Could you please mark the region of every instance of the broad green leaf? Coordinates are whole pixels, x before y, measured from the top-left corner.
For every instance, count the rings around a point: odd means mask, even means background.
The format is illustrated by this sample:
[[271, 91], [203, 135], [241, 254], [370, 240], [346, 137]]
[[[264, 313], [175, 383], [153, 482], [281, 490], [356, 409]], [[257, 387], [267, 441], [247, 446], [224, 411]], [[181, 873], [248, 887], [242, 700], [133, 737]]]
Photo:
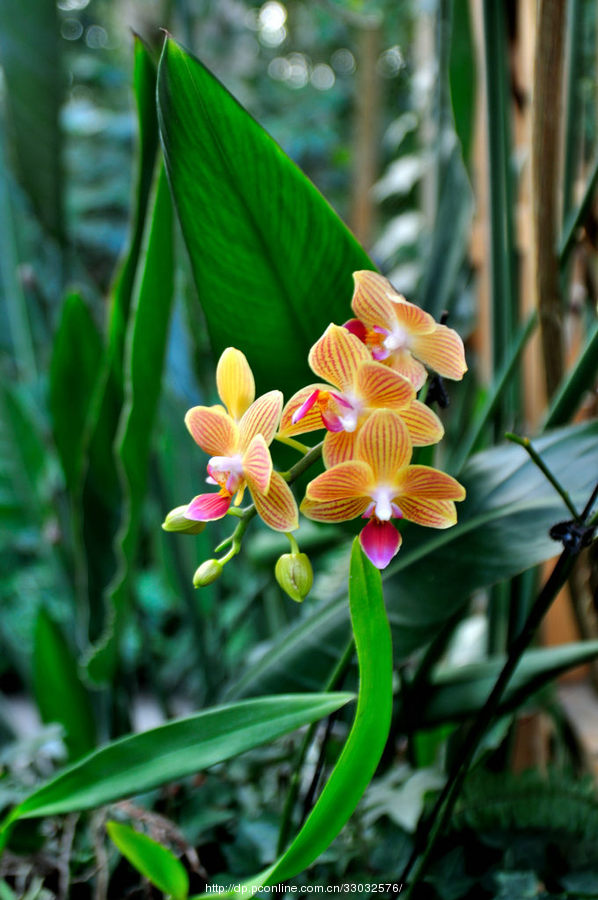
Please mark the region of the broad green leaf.
[[110, 838], [123, 855], [138, 871], [161, 891], [175, 900], [185, 900], [188, 894], [189, 882], [187, 872], [179, 860], [166, 848], [156, 841], [126, 825], [112, 821], [105, 825]]
[[91, 430], [88, 449], [88, 468], [83, 491], [83, 537], [87, 556], [91, 638], [96, 641], [104, 625], [103, 593], [115, 575], [117, 567], [113, 544], [120, 522], [122, 497], [120, 480], [114, 448], [124, 401], [123, 371], [127, 330], [134, 299], [134, 291], [144, 237], [148, 232], [147, 218], [151, 215], [152, 187], [155, 183], [158, 137], [154, 97], [156, 73], [150, 53], [140, 40], [135, 39], [134, 86], [138, 117], [137, 179], [132, 226], [127, 251], [111, 292], [108, 335], [101, 380], [91, 413]]
[[62, 190], [61, 136], [59, 117], [65, 83], [59, 51], [59, 32], [56, 5], [48, 0], [29, 0], [25, 11], [19, 0], [4, 0], [0, 5], [0, 61], [6, 84], [6, 95], [12, 128], [15, 167], [42, 224], [55, 236], [62, 240], [64, 236], [64, 222]]
[[[388, 737], [392, 711], [392, 648], [379, 571], [365, 558], [357, 538], [353, 542], [349, 582], [349, 605], [359, 669], [359, 691], [355, 719], [340, 756], [312, 811], [290, 846], [272, 866], [246, 883], [249, 887], [255, 885], [273, 885], [290, 878], [307, 869], [332, 842], [351, 816], [375, 772]], [[224, 896], [235, 896], [231, 891]]]
[[329, 693], [267, 697], [214, 708], [186, 718], [174, 721], [148, 731], [116, 740], [62, 771], [35, 791], [10, 813], [4, 824], [5, 828], [18, 819], [61, 814], [93, 808], [151, 789], [163, 783], [187, 776], [253, 748], [330, 714], [351, 700], [353, 695], [346, 693]]
[[245, 352], [253, 369], [259, 389], [279, 388], [288, 392], [301, 386], [309, 375], [306, 361], [308, 350], [331, 321], [344, 322], [350, 315], [353, 270], [372, 268], [371, 261], [312, 184], [278, 146], [201, 63], [168, 38], [165, 43], [158, 74], [158, 114], [166, 164], [174, 198], [212, 344], [217, 354], [231, 344]]
[[[386, 594], [396, 658], [400, 660], [432, 639], [446, 621], [466, 606], [472, 592], [513, 576], [557, 554], [560, 547], [548, 535], [551, 525], [570, 517], [562, 501], [521, 447], [502, 445], [474, 455], [459, 476], [467, 491], [467, 499], [458, 505], [458, 525], [443, 531], [411, 525], [403, 529], [404, 541], [396, 562], [384, 573], [389, 585]], [[231, 697], [263, 692], [316, 689], [324, 683], [350, 634], [345, 599], [341, 597], [325, 603], [284, 633], [230, 691]], [[598, 468], [598, 423], [592, 422], [553, 431], [534, 441], [535, 448], [581, 508], [593, 489]]]
[[[445, 670], [440, 669], [434, 676], [428, 690], [418, 698], [418, 710], [421, 714], [421, 727], [429, 727], [442, 722], [456, 721], [474, 714], [483, 707], [504, 664], [504, 658], [493, 658], [486, 661]], [[508, 685], [499, 708], [499, 715], [512, 710], [546, 684], [571, 668], [589, 662], [598, 656], [598, 641], [587, 641], [551, 647], [527, 650]]]
[[80, 680], [76, 663], [69, 646], [57, 624], [42, 606], [39, 611], [34, 634], [33, 680], [35, 697], [42, 720], [47, 723], [58, 722], [63, 726], [69, 758], [74, 760], [91, 751], [96, 745], [95, 723], [89, 695]]
[[52, 419], [54, 439], [69, 491], [73, 497], [78, 493], [83, 462], [84, 435], [89, 415], [89, 410], [97, 380], [98, 372], [103, 349], [100, 335], [87, 306], [80, 293], [73, 291], [65, 296], [59, 325], [54, 338], [50, 370], [49, 403]]
[[142, 248], [141, 257], [145, 262], [139, 273], [131, 315], [125, 371], [125, 401], [119, 426], [118, 455], [126, 511], [118, 535], [119, 569], [109, 594], [111, 606], [108, 627], [99, 651], [88, 663], [88, 672], [91, 678], [98, 681], [109, 679], [117, 660], [118, 640], [123, 619], [127, 612], [130, 589], [130, 575], [135, 562], [142, 508], [147, 488], [153, 427], [160, 393], [174, 286], [173, 230], [171, 201], [164, 169], [160, 162], [158, 169], [153, 213]]

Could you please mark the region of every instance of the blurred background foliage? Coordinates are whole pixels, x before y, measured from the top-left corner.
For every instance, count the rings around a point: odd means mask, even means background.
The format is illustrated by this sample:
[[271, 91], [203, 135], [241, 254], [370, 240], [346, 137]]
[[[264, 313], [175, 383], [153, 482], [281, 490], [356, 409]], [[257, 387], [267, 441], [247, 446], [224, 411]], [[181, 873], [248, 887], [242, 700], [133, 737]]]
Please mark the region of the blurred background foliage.
[[[382, 771], [357, 815], [323, 859], [316, 877], [355, 881], [394, 880], [409, 852], [412, 832], [441, 776], [433, 766], [457, 723], [483, 705], [496, 661], [520, 626], [539, 577], [533, 566], [551, 556], [548, 527], [565, 513], [527, 466], [499, 446], [505, 429], [532, 430], [584, 422], [545, 444], [556, 469], [570, 477], [580, 503], [596, 472], [596, 213], [596, 8], [587, 0], [569, 0], [562, 28], [563, 108], [557, 119], [562, 150], [558, 222], [545, 222], [534, 213], [531, 169], [532, 123], [535, 4], [424, 0], [336, 0], [251, 3], [243, 0], [28, 0], [3, 0], [0, 13], [0, 637], [2, 803], [11, 804], [68, 758], [74, 760], [101, 742], [233, 696], [323, 685], [347, 638], [343, 592], [349, 556], [349, 532], [303, 523], [299, 538], [317, 573], [315, 590], [301, 608], [284, 597], [271, 575], [285, 540], [257, 526], [220, 581], [196, 593], [191, 575], [227, 531], [221, 524], [192, 539], [161, 532], [165, 512], [196, 493], [203, 464], [182, 423], [189, 405], [214, 401], [214, 356], [179, 226], [169, 256], [170, 208], [160, 162], [152, 80], [165, 28], [199, 57], [314, 182], [382, 270], [404, 294], [459, 330], [466, 342], [470, 373], [462, 384], [450, 385], [451, 407], [442, 413], [448, 435], [436, 460], [458, 474], [473, 451], [488, 449], [468, 471], [474, 497], [484, 497], [485, 527], [476, 528], [474, 501], [436, 559], [447, 574], [444, 594], [417, 567], [427, 541], [415, 528], [388, 585], [401, 685], [423, 682], [428, 732], [415, 727], [399, 686], [395, 725]], [[598, 822], [593, 784], [573, 779], [581, 765], [579, 746], [546, 681], [573, 665], [596, 657], [596, 643], [531, 658], [487, 748], [489, 782], [471, 781], [430, 882], [431, 897], [540, 895], [542, 890], [596, 891], [598, 863], [590, 838]], [[277, 744], [119, 807], [119, 813], [182, 853], [197, 890], [208, 872], [251, 872], [275, 856], [281, 808], [298, 742], [288, 737]], [[73, 817], [17, 830], [3, 862], [5, 897], [98, 897], [142, 891], [126, 863], [106, 848], [103, 810], [80, 821]], [[544, 761], [560, 767], [531, 823], [521, 811], [540, 790], [534, 779], [492, 783], [499, 770], [521, 768], [513, 709], [523, 701], [543, 711]], [[537, 248], [559, 241], [557, 282], [564, 360], [541, 351], [536, 324]], [[571, 585], [571, 605], [581, 638], [598, 638], [590, 597], [598, 580], [592, 558]], [[309, 809], [313, 771], [335, 759], [345, 733], [342, 715], [311, 748], [300, 785]], [[151, 289], [162, 319], [146, 332], [134, 323], [143, 284]], [[131, 383], [148, 389], [147, 426], [127, 427]], [[110, 623], [109, 595], [120, 603], [119, 640], [93, 656]], [[580, 858], [575, 864], [545, 850], [564, 835]], [[162, 233], [148, 231], [152, 203], [163, 203]], [[516, 500], [522, 485], [531, 485], [527, 518], [521, 517]], [[171, 320], [167, 345], [152, 344]], [[507, 788], [514, 801], [506, 812], [499, 795]], [[143, 255], [150, 241], [164, 253]]]

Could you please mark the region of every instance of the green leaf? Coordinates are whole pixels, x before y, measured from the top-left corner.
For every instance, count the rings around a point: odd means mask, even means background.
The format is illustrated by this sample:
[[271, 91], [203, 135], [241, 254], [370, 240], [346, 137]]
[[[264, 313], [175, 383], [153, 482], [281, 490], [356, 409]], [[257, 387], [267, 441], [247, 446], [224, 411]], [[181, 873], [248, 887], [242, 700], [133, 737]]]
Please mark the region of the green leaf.
[[[504, 664], [504, 658], [492, 658], [486, 661], [443, 670], [436, 671], [428, 690], [418, 698], [417, 707], [422, 719], [418, 721], [418, 727], [429, 727], [442, 722], [456, 721], [471, 716], [484, 706]], [[543, 686], [571, 668], [588, 662], [598, 657], [598, 641], [572, 643], [555, 647], [532, 649], [526, 652], [516, 670], [500, 703], [498, 714], [503, 714], [514, 709]]]
[[351, 272], [372, 267], [371, 261], [317, 190], [276, 144], [203, 65], [172, 41], [166, 40], [158, 72], [158, 114], [168, 174], [214, 352], [218, 354], [227, 346], [236, 345], [247, 355], [260, 389], [294, 390], [306, 382], [308, 350], [330, 322], [347, 320], [352, 287]]
[[64, 236], [64, 222], [62, 196], [61, 148], [62, 141], [59, 123], [59, 113], [63, 98], [64, 80], [59, 50], [59, 35], [56, 5], [48, 0], [29, 0], [25, 16], [20, 0], [4, 0], [0, 6], [0, 60], [6, 83], [6, 99], [9, 107], [15, 163], [20, 178], [43, 225], [54, 235], [62, 240]]
[[80, 293], [74, 291], [65, 295], [59, 325], [54, 338], [50, 370], [49, 403], [52, 420], [54, 439], [69, 491], [73, 497], [78, 493], [83, 463], [84, 436], [102, 354], [102, 343], [100, 335], [87, 306]]
[[69, 646], [57, 624], [42, 606], [39, 611], [34, 632], [34, 649], [33, 672], [34, 694], [42, 720], [47, 723], [58, 722], [63, 726], [69, 758], [73, 760], [91, 751], [96, 745], [95, 723], [89, 695], [80, 680], [76, 664]]
[[47, 783], [36, 790], [9, 814], [4, 827], [19, 819], [60, 814], [97, 807], [153, 788], [163, 783], [187, 776], [267, 742], [331, 713], [351, 700], [353, 695], [346, 693], [319, 694], [267, 697], [214, 708], [184, 719], [177, 720], [148, 731], [116, 740], [59, 773]]
[[[464, 608], [474, 590], [502, 581], [554, 556], [559, 547], [548, 535], [551, 525], [570, 517], [564, 503], [520, 447], [502, 445], [472, 456], [459, 477], [467, 490], [467, 499], [458, 505], [458, 523], [452, 528], [440, 531], [412, 525], [403, 529], [404, 542], [397, 560], [383, 576], [389, 580], [387, 602], [395, 649], [395, 658], [399, 660], [430, 641], [448, 619]], [[279, 636], [259, 663], [248, 669], [229, 695], [241, 696], [259, 692], [318, 689], [324, 683], [340, 650], [350, 637], [344, 597], [327, 602]], [[598, 423], [592, 422], [553, 431], [534, 441], [535, 447], [572, 496], [573, 502], [583, 506], [593, 489], [598, 468]]]
[[472, 34], [470, 8], [468, 0], [453, 0], [449, 70], [450, 92], [456, 133], [459, 139], [464, 160], [469, 165], [473, 144], [474, 124], [476, 101], [476, 78], [475, 51]]
[[146, 494], [153, 429], [160, 394], [174, 288], [174, 276], [172, 207], [164, 167], [159, 163], [153, 213], [142, 248], [141, 257], [145, 262], [139, 273], [132, 310], [126, 360], [125, 402], [119, 427], [118, 448], [122, 486], [126, 510], [118, 536], [119, 569], [109, 595], [111, 606], [108, 628], [98, 650], [88, 663], [88, 673], [94, 681], [109, 680], [117, 660], [118, 640], [130, 597], [130, 575], [135, 562], [143, 502]]
[[124, 856], [140, 873], [165, 894], [169, 895], [175, 900], [185, 900], [188, 894], [189, 882], [187, 872], [179, 860], [166, 848], [156, 841], [126, 825], [111, 821], [105, 826], [111, 839]]
[[564, 424], [570, 420], [580, 405], [587, 391], [591, 389], [598, 369], [598, 322], [594, 322], [587, 339], [586, 345], [570, 371], [566, 374], [561, 385], [553, 398], [546, 418], [545, 427], [549, 428]]
[[[246, 886], [275, 884], [290, 878], [307, 869], [332, 842], [351, 816], [375, 772], [388, 737], [392, 711], [392, 647], [384, 603], [380, 573], [364, 555], [357, 538], [353, 542], [349, 583], [349, 603], [359, 669], [359, 691], [355, 719], [340, 756], [312, 811], [290, 846], [273, 865], [247, 882]], [[235, 896], [232, 891], [224, 896]]]

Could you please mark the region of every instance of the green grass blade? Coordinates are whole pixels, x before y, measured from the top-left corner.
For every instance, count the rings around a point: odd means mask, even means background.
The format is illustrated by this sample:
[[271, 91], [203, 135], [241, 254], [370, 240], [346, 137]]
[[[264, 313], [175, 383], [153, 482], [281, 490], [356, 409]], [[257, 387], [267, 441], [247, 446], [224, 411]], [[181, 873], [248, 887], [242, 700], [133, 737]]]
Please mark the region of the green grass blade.
[[373, 267], [371, 261], [322, 196], [280, 148], [201, 63], [168, 38], [165, 44], [158, 73], [158, 112], [165, 159], [172, 191], [214, 351], [218, 354], [227, 346], [236, 345], [246, 354], [254, 372], [259, 391], [276, 387], [288, 393], [302, 385], [308, 375], [307, 352], [330, 321], [343, 322], [348, 316], [353, 270]]
[[188, 894], [189, 882], [187, 872], [179, 860], [166, 848], [156, 841], [126, 825], [111, 820], [106, 826], [109, 837], [127, 860], [146, 878], [165, 894], [176, 900], [185, 900]]
[[598, 370], [598, 322], [595, 322], [591, 330], [585, 346], [581, 354], [571, 370], [565, 377], [551, 404], [543, 428], [553, 428], [564, 424], [570, 420], [579, 406], [585, 394], [591, 387]]
[[128, 736], [112, 742], [59, 773], [13, 809], [5, 821], [4, 829], [19, 819], [55, 815], [94, 808], [149, 790], [161, 784], [187, 776], [267, 742], [335, 711], [352, 699], [352, 695], [345, 693], [303, 695], [298, 694], [267, 697], [214, 708], [184, 719], [177, 720], [137, 735]]

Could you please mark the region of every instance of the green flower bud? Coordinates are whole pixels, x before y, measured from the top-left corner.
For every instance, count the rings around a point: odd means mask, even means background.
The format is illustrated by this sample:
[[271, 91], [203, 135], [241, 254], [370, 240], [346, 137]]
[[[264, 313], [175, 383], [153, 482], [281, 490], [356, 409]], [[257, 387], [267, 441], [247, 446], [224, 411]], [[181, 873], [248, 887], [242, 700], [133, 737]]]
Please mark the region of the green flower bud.
[[313, 583], [313, 570], [308, 556], [304, 553], [291, 553], [280, 556], [275, 567], [275, 576], [278, 583], [288, 596], [297, 602], [302, 602], [309, 592]]
[[200, 534], [205, 528], [207, 523], [186, 518], [184, 514], [188, 506], [184, 505], [171, 510], [167, 515], [162, 525], [163, 530], [169, 532], [173, 532], [189, 534]]
[[223, 567], [222, 563], [215, 559], [210, 559], [201, 564], [196, 571], [194, 575], [193, 582], [195, 588], [203, 587], [212, 583], [218, 579], [222, 573]]

